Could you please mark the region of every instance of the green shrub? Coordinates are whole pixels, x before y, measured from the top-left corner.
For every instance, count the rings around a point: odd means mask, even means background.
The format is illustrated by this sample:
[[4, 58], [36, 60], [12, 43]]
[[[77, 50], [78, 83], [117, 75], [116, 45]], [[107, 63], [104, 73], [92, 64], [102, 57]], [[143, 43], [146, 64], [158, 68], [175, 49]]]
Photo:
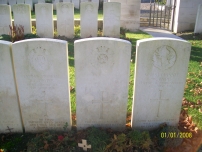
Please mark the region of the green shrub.
[[80, 26], [76, 25], [74, 28], [75, 36], [75, 38], [80, 38]]
[[39, 36], [35, 34], [29, 33], [30, 34], [25, 34], [24, 37], [24, 39], [28, 39], [37, 38], [41, 38]]
[[101, 130], [98, 128], [93, 127], [91, 128], [87, 131], [87, 139], [92, 146], [92, 150], [95, 152], [102, 150], [106, 147], [107, 143], [111, 140], [110, 139], [108, 135], [105, 131]]
[[11, 39], [10, 35], [8, 35], [4, 34], [0, 36], [0, 40], [11, 41]]

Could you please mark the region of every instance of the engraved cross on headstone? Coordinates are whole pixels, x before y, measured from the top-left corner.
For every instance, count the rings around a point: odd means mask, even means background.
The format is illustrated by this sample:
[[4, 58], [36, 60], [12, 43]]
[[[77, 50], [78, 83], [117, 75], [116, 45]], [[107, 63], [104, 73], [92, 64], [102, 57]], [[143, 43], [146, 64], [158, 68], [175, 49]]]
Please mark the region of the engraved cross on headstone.
[[100, 104], [100, 119], [103, 119], [103, 104], [106, 103], [110, 103], [113, 101], [110, 99], [105, 99], [107, 98], [106, 95], [108, 93], [103, 91], [102, 94], [102, 100], [94, 100], [91, 102]]
[[161, 102], [168, 102], [170, 100], [168, 99], [162, 99], [162, 90], [159, 90], [160, 94], [160, 95], [159, 99], [150, 99], [150, 101], [153, 101], [158, 102], [158, 108], [157, 113], [157, 117], [159, 117], [159, 113]]
[[6, 127], [9, 129], [5, 129], [8, 130], [11, 134], [11, 130], [13, 130], [13, 128], [8, 128], [10, 127], [8, 126]]

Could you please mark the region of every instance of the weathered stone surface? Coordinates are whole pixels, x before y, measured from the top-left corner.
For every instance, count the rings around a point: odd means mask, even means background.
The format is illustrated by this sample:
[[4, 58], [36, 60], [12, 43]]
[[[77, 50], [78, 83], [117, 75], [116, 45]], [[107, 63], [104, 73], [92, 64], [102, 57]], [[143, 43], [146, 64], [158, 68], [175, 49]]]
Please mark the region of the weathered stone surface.
[[5, 34], [9, 34], [10, 30], [9, 25], [12, 25], [11, 16], [11, 9], [9, 5], [0, 5], [0, 35]]
[[118, 38], [120, 37], [120, 23], [121, 7], [121, 3], [115, 2], [107, 2], [109, 3], [104, 3], [104, 10], [103, 27], [103, 35], [106, 36]]
[[24, 0], [17, 0], [17, 4], [24, 4]]
[[25, 4], [31, 5], [30, 6], [31, 10], [33, 10], [33, 1], [31, 0], [25, 0]]
[[58, 35], [62, 36], [66, 36], [68, 38], [73, 38], [74, 36], [74, 7], [72, 3], [64, 2], [62, 3], [58, 3], [57, 6], [57, 31]]
[[194, 33], [202, 33], [202, 4], [198, 6], [198, 10], [196, 20]]
[[21, 105], [22, 115], [26, 133], [27, 132], [36, 132], [46, 130], [58, 130], [62, 131], [64, 126], [67, 121], [68, 125], [68, 128], [71, 129], [71, 119], [69, 82], [68, 65], [68, 54], [67, 43], [66, 41], [50, 39], [44, 39], [36, 39], [20, 41], [13, 44], [13, 54], [16, 76], [18, 87], [19, 97]]
[[22, 25], [24, 28], [24, 33], [27, 34], [32, 32], [31, 17], [31, 12], [30, 5], [24, 4], [18, 4], [13, 6], [14, 21], [14, 25], [19, 25], [17, 26]]
[[71, 2], [71, 0], [63, 0], [63, 2]]
[[94, 37], [98, 36], [97, 35], [98, 27], [98, 20], [97, 22], [98, 16], [98, 11], [97, 7], [98, 7], [96, 3], [90, 2], [84, 2], [80, 4], [81, 6], [80, 10], [81, 14], [80, 24], [81, 28], [81, 38]]
[[36, 21], [37, 36], [38, 34], [40, 37], [47, 38], [53, 38], [54, 34], [53, 16], [53, 4], [43, 3], [45, 4], [41, 3], [39, 4], [35, 4]]
[[113, 38], [90, 38], [86, 39], [80, 40], [75, 41], [75, 62], [76, 84], [77, 127], [78, 130], [92, 126], [103, 127], [107, 128], [109, 127], [115, 129], [120, 130], [125, 128], [127, 107], [128, 93], [128, 88], [130, 68], [131, 47], [131, 43], [127, 41]]
[[9, 129], [8, 131], [7, 129], [11, 128], [11, 132], [22, 132], [22, 123], [21, 121], [20, 110], [17, 95], [16, 87], [14, 77], [13, 67], [12, 63], [11, 52], [11, 47], [12, 43], [5, 41], [1, 41], [0, 39], [0, 133], [9, 133]]
[[139, 40], [137, 42], [137, 48], [135, 70], [134, 91], [134, 95], [132, 115], [132, 128], [137, 129], [146, 129], [150, 130], [155, 128], [159, 126], [160, 124], [165, 123], [172, 126], [176, 126], [178, 123], [181, 109], [181, 105], [184, 92], [184, 88], [187, 74], [189, 60], [191, 48], [191, 44], [186, 41], [177, 39], [165, 38], [149, 38], [151, 39]]

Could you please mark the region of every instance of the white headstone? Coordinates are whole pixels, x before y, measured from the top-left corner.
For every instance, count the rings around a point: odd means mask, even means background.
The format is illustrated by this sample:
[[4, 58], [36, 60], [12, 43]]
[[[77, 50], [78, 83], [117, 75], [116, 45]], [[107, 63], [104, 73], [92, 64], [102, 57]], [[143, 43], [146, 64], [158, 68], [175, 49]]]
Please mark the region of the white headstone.
[[65, 124], [68, 123], [68, 129], [72, 128], [71, 127], [71, 113], [69, 84], [68, 63], [68, 50], [66, 41], [50, 39], [36, 39], [20, 41], [13, 44], [13, 55], [15, 67], [16, 77], [17, 82], [18, 86], [19, 97], [21, 105], [22, 115], [26, 133], [27, 132], [34, 132], [52, 129], [62, 131]]
[[77, 108], [76, 112], [77, 118], [77, 129], [83, 129], [92, 126], [109, 128], [108, 127], [118, 130], [124, 129], [126, 122], [127, 105], [128, 95], [128, 90], [130, 67], [131, 47], [131, 43], [127, 41], [113, 38], [105, 38], [91, 38], [79, 40], [75, 41], [75, 63], [76, 85], [76, 104]]
[[196, 20], [194, 33], [202, 33], [202, 4], [198, 6], [198, 10]]
[[11, 54], [11, 47], [12, 43], [11, 42], [3, 41], [0, 40], [0, 88], [0, 133], [9, 133], [9, 128], [12, 129], [11, 132], [22, 132], [22, 123], [21, 121], [20, 110], [17, 95], [16, 87], [14, 77], [13, 67], [12, 63]]
[[38, 34], [39, 36], [40, 37], [49, 38], [53, 38], [54, 34], [53, 16], [53, 4], [43, 3], [45, 4], [41, 3], [39, 4], [35, 4], [36, 21], [37, 36]]
[[142, 130], [140, 129], [146, 130], [145, 129], [149, 130], [157, 128], [160, 124], [165, 123], [172, 126], [178, 125], [181, 107], [188, 67], [191, 48], [191, 46], [189, 42], [183, 40], [167, 38], [149, 38], [151, 39], [137, 40], [137, 47], [135, 69], [134, 92], [134, 97], [132, 115], [132, 128]]
[[0, 35], [5, 34], [7, 34], [8, 35], [10, 31], [9, 25], [12, 25], [11, 14], [11, 7], [8, 5], [0, 5]]
[[71, 0], [63, 0], [63, 2], [71, 2]]
[[8, 0], [9, 4], [11, 7], [11, 12], [13, 9], [13, 5], [17, 4], [17, 0]]
[[92, 2], [96, 3], [98, 8], [99, 8], [99, 0], [80, 0], [80, 3], [87, 2]]
[[58, 35], [62, 36], [66, 36], [68, 38], [74, 38], [74, 7], [72, 3], [64, 2], [62, 3], [55, 4], [57, 5], [57, 29]]
[[7, 0], [0, 0], [0, 4], [7, 4]]
[[103, 35], [106, 36], [119, 38], [120, 36], [120, 24], [121, 8], [121, 4], [117, 2], [107, 2], [109, 3], [104, 3], [104, 11], [103, 15], [104, 13], [103, 22]]
[[80, 0], [72, 0], [72, 4], [73, 3], [75, 8], [77, 9], [81, 8], [79, 7], [80, 5]]
[[45, 3], [45, 0], [38, 0], [38, 3]]
[[17, 26], [22, 25], [24, 28], [24, 34], [27, 34], [32, 32], [31, 19], [31, 12], [30, 5], [24, 4], [16, 4], [18, 5], [13, 5], [14, 22], [14, 25], [19, 25]]
[[33, 1], [31, 0], [25, 0], [25, 4], [31, 5], [30, 6], [31, 10], [33, 10]]
[[81, 5], [80, 10], [81, 17], [80, 21], [81, 33], [81, 38], [94, 37], [98, 36], [97, 35], [98, 27], [98, 11], [97, 7], [98, 7], [96, 3], [90, 2], [84, 2], [79, 5]]
[[126, 29], [128, 29], [132, 31], [137, 31], [139, 29], [140, 25], [140, 10], [141, 0], [110, 0], [110, 2], [117, 2], [121, 3], [121, 27], [122, 27]]
[[24, 0], [17, 0], [17, 4], [24, 4]]

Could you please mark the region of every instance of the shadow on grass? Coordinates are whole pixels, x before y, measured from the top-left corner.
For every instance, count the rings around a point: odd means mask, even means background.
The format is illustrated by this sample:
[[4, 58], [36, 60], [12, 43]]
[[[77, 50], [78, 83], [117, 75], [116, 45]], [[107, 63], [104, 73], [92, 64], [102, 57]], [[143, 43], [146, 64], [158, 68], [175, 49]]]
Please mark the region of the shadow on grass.
[[74, 67], [74, 59], [70, 58], [69, 59], [69, 66]]
[[190, 60], [200, 62], [202, 62], [202, 44], [201, 47], [197, 47], [192, 45], [191, 52]]
[[126, 37], [130, 37], [130, 39], [129, 39], [132, 44], [131, 57], [131, 59], [134, 63], [135, 61], [136, 47], [136, 45], [137, 41], [142, 39], [151, 38], [152, 36], [147, 33], [143, 32], [140, 30], [138, 31], [134, 32], [136, 33], [132, 32], [128, 32], [126, 33]]
[[202, 34], [194, 34], [193, 31], [186, 31], [188, 32], [181, 33], [177, 33], [176, 35], [184, 39], [189, 41], [190, 40], [202, 40]]
[[192, 61], [202, 62], [202, 34], [194, 34], [193, 31], [188, 31], [181, 33], [177, 33], [176, 35], [188, 41], [192, 44], [190, 59]]

